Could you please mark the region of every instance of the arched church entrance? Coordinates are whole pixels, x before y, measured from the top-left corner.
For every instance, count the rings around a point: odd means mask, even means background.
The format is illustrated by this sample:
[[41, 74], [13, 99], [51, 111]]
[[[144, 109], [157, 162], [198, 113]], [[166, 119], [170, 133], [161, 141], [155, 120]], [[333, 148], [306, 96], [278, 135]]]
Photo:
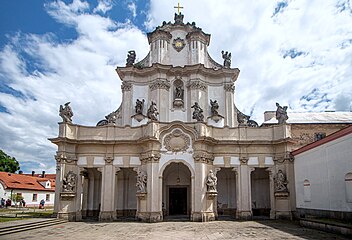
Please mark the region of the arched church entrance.
[[236, 212], [236, 177], [235, 172], [231, 169], [233, 168], [221, 168], [221, 170], [217, 172], [217, 189], [218, 193], [217, 198], [217, 208], [218, 218], [235, 218]]
[[189, 217], [191, 212], [191, 173], [187, 166], [180, 162], [173, 162], [166, 167], [163, 173], [162, 182], [162, 204], [163, 214], [165, 219], [179, 217]]
[[269, 173], [266, 168], [255, 168], [255, 169], [251, 174], [251, 190], [252, 210], [253, 216], [262, 216], [269, 217], [271, 208], [270, 207], [270, 184]]

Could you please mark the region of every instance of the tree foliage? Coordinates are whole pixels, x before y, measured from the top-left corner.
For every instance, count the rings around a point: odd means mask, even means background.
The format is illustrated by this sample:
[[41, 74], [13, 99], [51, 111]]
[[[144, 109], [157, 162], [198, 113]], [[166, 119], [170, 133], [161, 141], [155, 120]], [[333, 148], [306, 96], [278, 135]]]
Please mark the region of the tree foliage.
[[18, 161], [15, 158], [8, 155], [4, 152], [1, 149], [0, 152], [0, 171], [5, 172], [14, 173], [18, 170], [20, 169]]

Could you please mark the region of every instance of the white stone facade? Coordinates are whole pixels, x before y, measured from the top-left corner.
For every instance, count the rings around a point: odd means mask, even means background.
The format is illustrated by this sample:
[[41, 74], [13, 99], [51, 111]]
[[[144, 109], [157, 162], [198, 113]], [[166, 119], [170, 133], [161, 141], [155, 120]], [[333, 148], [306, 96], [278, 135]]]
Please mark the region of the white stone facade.
[[[96, 127], [82, 126], [65, 122], [59, 124], [59, 136], [50, 140], [58, 146], [55, 212], [62, 218], [73, 220], [97, 216], [100, 220], [112, 220], [120, 217], [133, 216], [142, 221], [153, 222], [161, 221], [171, 215], [187, 215], [191, 221], [206, 221], [215, 220], [223, 215], [232, 216], [241, 219], [247, 219], [255, 215], [265, 215], [275, 218], [283, 217], [290, 218], [295, 206], [294, 201], [294, 187], [290, 185], [282, 191], [275, 191], [276, 175], [279, 170], [283, 173], [289, 183], [293, 183], [293, 163], [289, 153], [291, 132], [289, 125], [278, 125], [258, 128], [249, 125], [243, 120], [234, 103], [234, 85], [240, 71], [236, 68], [229, 68], [214, 62], [206, 51], [211, 37], [193, 24], [185, 24], [176, 19], [179, 15], [175, 17], [175, 23], [164, 23], [148, 36], [150, 51], [146, 58], [133, 66], [119, 67], [116, 70], [122, 82], [123, 100], [117, 112], [116, 122]], [[159, 113], [157, 121], [148, 118], [148, 108], [155, 102]], [[200, 106], [204, 118], [200, 118], [196, 111], [195, 102]], [[218, 105], [217, 114], [212, 109], [210, 102], [216, 100]], [[138, 100], [142, 104], [142, 108], [137, 109]]]

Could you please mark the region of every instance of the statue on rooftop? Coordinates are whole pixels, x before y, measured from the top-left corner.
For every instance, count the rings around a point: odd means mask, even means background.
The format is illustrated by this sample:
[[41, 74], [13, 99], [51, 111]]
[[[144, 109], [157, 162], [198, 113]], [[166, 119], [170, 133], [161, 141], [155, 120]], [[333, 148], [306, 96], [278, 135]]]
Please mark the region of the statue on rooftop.
[[182, 15], [181, 11], [179, 14], [175, 13], [175, 18], [174, 16], [175, 24], [183, 24], [183, 21], [184, 15]]
[[231, 53], [229, 53], [226, 51], [227, 52], [222, 51], [221, 54], [222, 52], [222, 58], [224, 59], [224, 63], [223, 64], [224, 68], [230, 68], [231, 64]]
[[159, 114], [157, 110], [156, 103], [153, 101], [152, 101], [147, 113], [147, 117], [153, 121], [158, 121], [157, 117]]
[[61, 104], [60, 107], [59, 112], [59, 116], [61, 116], [63, 121], [63, 122], [68, 123], [72, 123], [73, 112], [72, 111], [71, 107], [69, 106], [70, 102], [68, 102], [64, 104], [64, 108]]
[[276, 103], [277, 108], [276, 113], [276, 119], [278, 120], [278, 124], [282, 124], [286, 123], [287, 119], [288, 119], [287, 112], [287, 108], [289, 107], [285, 106], [281, 107], [279, 103]]
[[128, 67], [133, 66], [136, 58], [136, 54], [134, 50], [129, 50], [131, 51], [128, 51], [127, 59], [126, 60], [126, 66]]
[[193, 106], [190, 107], [193, 108], [194, 108], [193, 117], [193, 119], [196, 119], [198, 121], [203, 121], [204, 119], [203, 110], [202, 110], [197, 102], [195, 102]]

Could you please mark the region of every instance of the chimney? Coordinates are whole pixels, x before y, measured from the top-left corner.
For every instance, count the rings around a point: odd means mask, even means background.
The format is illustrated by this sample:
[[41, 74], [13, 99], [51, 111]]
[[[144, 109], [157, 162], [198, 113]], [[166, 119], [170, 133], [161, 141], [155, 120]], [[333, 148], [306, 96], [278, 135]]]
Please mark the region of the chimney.
[[45, 176], [45, 171], [42, 171], [42, 178], [46, 177]]
[[19, 174], [23, 174], [23, 171], [21, 170], [20, 169]]
[[32, 171], [32, 176], [34, 176], [35, 172], [36, 171]]

